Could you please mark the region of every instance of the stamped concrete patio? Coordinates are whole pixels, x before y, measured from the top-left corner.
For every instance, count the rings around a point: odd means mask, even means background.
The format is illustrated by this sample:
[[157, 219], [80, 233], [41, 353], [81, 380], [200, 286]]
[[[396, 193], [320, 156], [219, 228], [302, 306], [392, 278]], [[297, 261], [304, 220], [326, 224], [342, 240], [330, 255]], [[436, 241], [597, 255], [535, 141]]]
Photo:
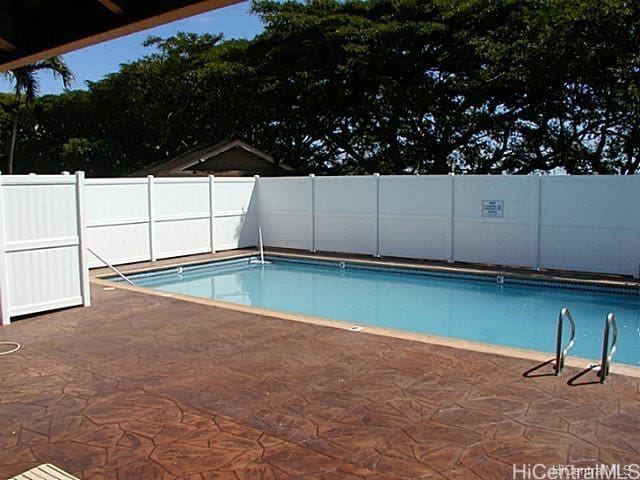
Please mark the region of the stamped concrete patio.
[[122, 290], [109, 290], [93, 285], [93, 307], [71, 309], [21, 320], [0, 330], [0, 339], [22, 342], [20, 353], [0, 357], [0, 478], [6, 478], [48, 461], [82, 478], [93, 479], [370, 479], [512, 479], [512, 464], [554, 464], [637, 463], [640, 459], [640, 395], [638, 379], [613, 374], [606, 385], [567, 386], [571, 370], [562, 377], [523, 378], [523, 372], [534, 366], [535, 362], [265, 317]]

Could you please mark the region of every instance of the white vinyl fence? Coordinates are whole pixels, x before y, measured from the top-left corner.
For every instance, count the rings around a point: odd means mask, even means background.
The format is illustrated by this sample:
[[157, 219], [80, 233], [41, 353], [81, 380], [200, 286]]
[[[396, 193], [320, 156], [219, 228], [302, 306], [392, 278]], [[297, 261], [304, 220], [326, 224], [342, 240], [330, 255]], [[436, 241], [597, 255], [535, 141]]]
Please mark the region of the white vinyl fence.
[[640, 262], [640, 176], [411, 176], [374, 176], [352, 177], [260, 178], [257, 190], [259, 217], [266, 245], [279, 247], [449, 261], [456, 261], [632, 275], [638, 278]]
[[265, 246], [386, 256], [571, 270], [640, 276], [640, 176], [541, 177], [537, 176], [395, 176], [243, 178], [153, 178], [84, 179], [82, 172], [75, 175], [0, 176], [0, 311], [3, 325], [13, 316], [90, 303], [88, 268], [103, 264], [85, 249], [91, 248], [114, 265], [257, 245], [258, 224], [262, 227]]
[[[160, 259], [186, 255], [253, 246], [257, 243], [257, 228], [256, 207], [253, 199], [255, 178], [216, 178], [212, 177], [186, 178], [150, 178], [90, 179], [86, 181], [88, 243], [89, 247], [112, 264], [119, 264]], [[104, 265], [90, 253], [90, 266], [95, 267]]]
[[16, 176], [0, 176], [0, 312], [3, 324], [8, 324], [12, 316], [83, 304], [87, 307], [90, 303], [89, 279], [85, 253], [85, 231], [82, 214], [84, 176], [80, 173], [76, 175]]

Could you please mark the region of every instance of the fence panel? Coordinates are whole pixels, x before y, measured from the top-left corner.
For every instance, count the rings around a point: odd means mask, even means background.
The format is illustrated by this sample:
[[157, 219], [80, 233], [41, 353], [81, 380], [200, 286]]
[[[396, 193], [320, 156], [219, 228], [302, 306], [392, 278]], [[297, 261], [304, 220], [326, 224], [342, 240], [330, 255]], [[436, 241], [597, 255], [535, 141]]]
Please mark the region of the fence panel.
[[[13, 316], [90, 302], [84, 244], [116, 264], [219, 250], [256, 246], [258, 224], [262, 226], [267, 246], [352, 253], [549, 268], [639, 276], [640, 260], [640, 176], [545, 177], [471, 176], [398, 176], [251, 178], [154, 178], [84, 179], [83, 174], [43, 176], [0, 176], [0, 307], [4, 324]], [[90, 254], [90, 266], [102, 264]]]
[[[148, 183], [147, 178], [114, 178], [112, 179], [86, 179], [87, 228], [88, 246], [113, 264], [119, 264], [151, 260], [151, 241], [150, 237]], [[90, 255], [90, 267], [97, 267], [104, 266], [98, 259]]]
[[210, 236], [210, 187], [208, 177], [194, 179], [170, 178], [157, 178], [153, 187], [153, 208], [155, 227], [155, 242], [154, 246], [156, 258], [167, 258], [211, 251]]
[[530, 176], [456, 176], [454, 180], [454, 195], [453, 260], [505, 265], [535, 267], [537, 254], [537, 207], [538, 203], [537, 188], [538, 177]]
[[380, 234], [380, 255], [391, 256], [443, 260], [449, 259], [451, 243], [451, 176], [385, 176], [380, 178], [380, 218], [379, 222]]
[[540, 227], [541, 243], [540, 263], [542, 267], [572, 270], [637, 275], [640, 261], [640, 225], [638, 209], [640, 202], [640, 176], [585, 176], [575, 177], [542, 177], [541, 223]]
[[88, 274], [81, 246], [83, 242], [79, 188], [82, 188], [82, 176], [57, 175], [37, 176], [17, 176], [0, 176], [0, 212], [2, 226], [0, 230], [0, 288], [2, 323], [8, 324], [12, 316], [20, 315], [81, 304], [89, 305]]
[[314, 200], [315, 213], [314, 218], [315, 245], [318, 250], [376, 255], [377, 238], [377, 179], [373, 176], [366, 177], [315, 177]]
[[[87, 180], [88, 246], [114, 265], [167, 258], [212, 251], [254, 246], [257, 242], [257, 211], [254, 195], [255, 178], [221, 179], [211, 177], [185, 178], [180, 177], [164, 178], [95, 179]], [[90, 267], [104, 266], [99, 260], [91, 255]]]
[[471, 176], [385, 176], [285, 178], [260, 178], [258, 202], [266, 244], [270, 246], [388, 256], [549, 268], [623, 274], [638, 276], [640, 267], [640, 201], [640, 176], [545, 177], [533, 176]]
[[313, 177], [291, 177], [273, 178], [261, 178], [258, 183], [257, 192], [257, 201], [259, 208], [259, 222], [262, 227], [264, 244], [268, 246], [308, 250], [313, 250], [312, 231], [312, 187]]
[[214, 203], [215, 207], [216, 249], [221, 250], [249, 247], [257, 245], [257, 229], [258, 225], [257, 218], [257, 208], [254, 188], [256, 184], [255, 178], [216, 178]]

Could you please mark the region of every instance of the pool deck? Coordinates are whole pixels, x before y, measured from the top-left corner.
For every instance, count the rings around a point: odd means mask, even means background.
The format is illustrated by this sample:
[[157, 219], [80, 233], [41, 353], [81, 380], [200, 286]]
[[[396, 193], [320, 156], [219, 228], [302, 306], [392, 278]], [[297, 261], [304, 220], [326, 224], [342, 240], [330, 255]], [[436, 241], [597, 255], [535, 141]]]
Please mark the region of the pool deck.
[[[21, 342], [20, 352], [0, 357], [0, 478], [7, 478], [42, 463], [50, 462], [83, 479], [336, 479], [512, 479], [512, 464], [637, 464], [640, 459], [640, 379], [614, 373], [604, 385], [593, 383], [571, 387], [566, 381], [579, 370], [569, 368], [561, 377], [549, 376], [526, 378], [522, 374], [536, 365], [535, 361], [280, 319], [121, 289], [108, 290], [94, 283], [91, 308], [74, 308], [23, 319], [0, 329], [0, 339]], [[595, 380], [593, 373], [580, 380]]]

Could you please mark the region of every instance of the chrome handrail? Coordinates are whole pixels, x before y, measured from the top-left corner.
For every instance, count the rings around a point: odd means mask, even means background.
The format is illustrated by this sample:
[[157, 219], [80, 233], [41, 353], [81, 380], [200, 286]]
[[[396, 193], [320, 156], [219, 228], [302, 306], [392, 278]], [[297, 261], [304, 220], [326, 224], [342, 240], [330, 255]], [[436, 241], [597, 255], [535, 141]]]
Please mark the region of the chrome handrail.
[[[576, 324], [568, 308], [563, 307], [560, 312], [558, 318], [556, 340], [556, 352], [554, 370], [555, 375], [559, 375], [564, 367], [565, 359], [569, 351], [575, 345], [575, 340]], [[571, 331], [570, 339], [567, 345], [563, 350], [562, 346], [563, 324], [565, 318], [569, 320]]]
[[258, 226], [259, 244], [260, 258], [260, 262], [263, 266], [265, 264], [264, 257], [264, 252], [263, 239], [261, 225]]
[[101, 256], [93, 250], [87, 246], [87, 250], [92, 254], [106, 266], [114, 272], [124, 280], [131, 286], [135, 286], [135, 284], [125, 275], [119, 270]]
[[[606, 318], [604, 330], [602, 355], [600, 367], [598, 374], [600, 378], [600, 383], [604, 383], [609, 374], [611, 361], [616, 351], [617, 337], [617, 327], [613, 313], [609, 313]], [[609, 345], [610, 330], [612, 330], [612, 337], [611, 348]]]

